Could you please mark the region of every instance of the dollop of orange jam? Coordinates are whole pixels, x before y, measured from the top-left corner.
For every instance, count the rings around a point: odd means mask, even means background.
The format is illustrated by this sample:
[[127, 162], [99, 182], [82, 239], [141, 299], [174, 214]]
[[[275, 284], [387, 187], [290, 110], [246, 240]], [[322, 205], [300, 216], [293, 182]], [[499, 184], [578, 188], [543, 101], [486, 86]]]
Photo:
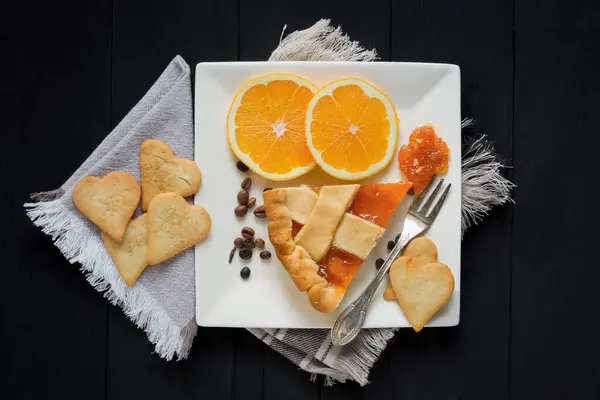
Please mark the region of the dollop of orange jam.
[[333, 246], [331, 247], [326, 256], [319, 264], [319, 269], [318, 274], [326, 279], [329, 283], [346, 288], [350, 283], [364, 260]]
[[429, 125], [425, 125], [417, 128], [411, 133], [408, 145], [404, 145], [399, 151], [398, 158], [401, 172], [403, 173], [408, 181], [412, 182], [415, 193], [422, 193], [435, 174], [443, 174], [447, 172], [448, 168], [449, 148], [441, 138], [437, 136], [433, 127]]
[[394, 213], [400, 202], [411, 186], [410, 182], [402, 182], [398, 183], [374, 184], [362, 185], [359, 189], [348, 212], [374, 223], [383, 228], [385, 228], [389, 220]]

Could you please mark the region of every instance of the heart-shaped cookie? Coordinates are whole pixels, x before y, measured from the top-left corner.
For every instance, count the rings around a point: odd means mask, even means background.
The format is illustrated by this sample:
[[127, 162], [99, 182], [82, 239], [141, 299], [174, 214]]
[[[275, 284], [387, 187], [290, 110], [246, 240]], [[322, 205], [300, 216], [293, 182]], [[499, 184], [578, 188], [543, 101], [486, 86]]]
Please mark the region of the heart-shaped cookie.
[[[426, 237], [421, 236], [412, 240], [404, 249], [401, 256], [412, 257], [412, 265], [419, 266], [432, 262], [437, 261], [438, 251], [433, 241]], [[391, 282], [389, 282], [383, 296], [385, 300], [396, 300], [397, 298], [392, 287]]]
[[148, 264], [146, 259], [147, 245], [147, 214], [144, 214], [129, 222], [121, 243], [119, 243], [103, 232], [101, 234], [103, 240], [106, 248], [113, 260], [124, 282], [129, 286], [133, 286], [136, 281]]
[[146, 211], [153, 198], [159, 194], [170, 192], [178, 194], [184, 197], [190, 196], [196, 193], [200, 186], [202, 178], [201, 172], [195, 162], [187, 159], [180, 158], [176, 158], [167, 144], [159, 140], [152, 139], [142, 142], [140, 149], [140, 164], [142, 195], [142, 210]]
[[454, 290], [454, 278], [450, 269], [445, 265], [439, 262], [428, 263], [420, 266], [413, 265], [411, 257], [399, 257], [392, 265], [390, 272], [390, 280], [394, 291], [398, 298], [398, 302], [415, 331], [419, 332], [424, 326], [449, 300]]
[[209, 233], [211, 226], [211, 217], [203, 207], [190, 205], [180, 195], [173, 193], [164, 193], [158, 195], [153, 199], [148, 208], [148, 237], [147, 260], [149, 265], [157, 264], [202, 241]]
[[72, 193], [73, 200], [77, 208], [100, 229], [116, 241], [121, 242], [128, 224], [140, 200], [140, 188], [135, 178], [130, 174], [119, 171], [114, 171], [101, 178], [93, 176], [86, 177], [77, 182]]

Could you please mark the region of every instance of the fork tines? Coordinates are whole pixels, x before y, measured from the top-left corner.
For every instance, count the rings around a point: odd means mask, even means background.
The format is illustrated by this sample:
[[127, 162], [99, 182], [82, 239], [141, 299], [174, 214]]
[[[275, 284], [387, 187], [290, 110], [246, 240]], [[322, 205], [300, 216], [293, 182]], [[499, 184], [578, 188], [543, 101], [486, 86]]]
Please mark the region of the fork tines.
[[436, 217], [449, 191], [451, 184], [448, 184], [444, 189], [442, 193], [434, 204], [437, 195], [443, 187], [444, 179], [442, 178], [437, 184], [434, 189], [430, 191], [432, 185], [434, 180], [432, 179], [424, 190], [420, 194], [416, 195], [412, 203], [409, 211], [412, 213], [417, 215], [422, 218], [426, 218], [432, 220]]

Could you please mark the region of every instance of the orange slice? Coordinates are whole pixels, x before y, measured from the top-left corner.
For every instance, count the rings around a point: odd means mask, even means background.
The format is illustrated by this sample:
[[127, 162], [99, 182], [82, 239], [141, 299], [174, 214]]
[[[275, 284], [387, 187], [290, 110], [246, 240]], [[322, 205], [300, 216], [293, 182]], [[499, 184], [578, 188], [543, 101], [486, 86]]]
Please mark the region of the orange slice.
[[317, 163], [330, 175], [345, 180], [358, 180], [375, 174], [387, 166], [393, 157], [398, 135], [398, 120], [394, 106], [385, 94], [370, 84], [360, 79], [342, 79], [326, 85], [317, 92], [308, 105], [306, 124], [306, 131], [308, 146]]
[[227, 129], [229, 144], [234, 154], [254, 172], [270, 180], [279, 181], [288, 180], [308, 173], [316, 164], [306, 144], [305, 123], [307, 106], [317, 89], [315, 85], [298, 76], [287, 74], [270, 74], [247, 81], [237, 93], [231, 105], [227, 118]]

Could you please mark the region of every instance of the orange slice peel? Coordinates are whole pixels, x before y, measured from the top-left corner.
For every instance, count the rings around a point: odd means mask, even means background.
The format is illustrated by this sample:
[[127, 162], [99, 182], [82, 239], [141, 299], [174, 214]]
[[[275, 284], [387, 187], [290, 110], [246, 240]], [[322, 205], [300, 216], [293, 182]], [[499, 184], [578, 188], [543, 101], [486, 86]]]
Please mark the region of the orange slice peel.
[[320, 89], [311, 100], [306, 111], [306, 134], [308, 147], [318, 165], [329, 174], [340, 179], [352, 181], [362, 179], [373, 175], [385, 168], [393, 158], [398, 137], [399, 121], [394, 107], [390, 99], [381, 91], [367, 82], [356, 78], [333, 81]]
[[306, 174], [315, 167], [316, 163], [307, 145], [305, 131], [306, 109], [317, 88], [314, 84], [296, 75], [279, 73], [265, 75], [246, 82], [237, 93], [230, 107], [227, 117], [227, 135], [232, 152], [255, 173], [272, 181], [284, 181]]

